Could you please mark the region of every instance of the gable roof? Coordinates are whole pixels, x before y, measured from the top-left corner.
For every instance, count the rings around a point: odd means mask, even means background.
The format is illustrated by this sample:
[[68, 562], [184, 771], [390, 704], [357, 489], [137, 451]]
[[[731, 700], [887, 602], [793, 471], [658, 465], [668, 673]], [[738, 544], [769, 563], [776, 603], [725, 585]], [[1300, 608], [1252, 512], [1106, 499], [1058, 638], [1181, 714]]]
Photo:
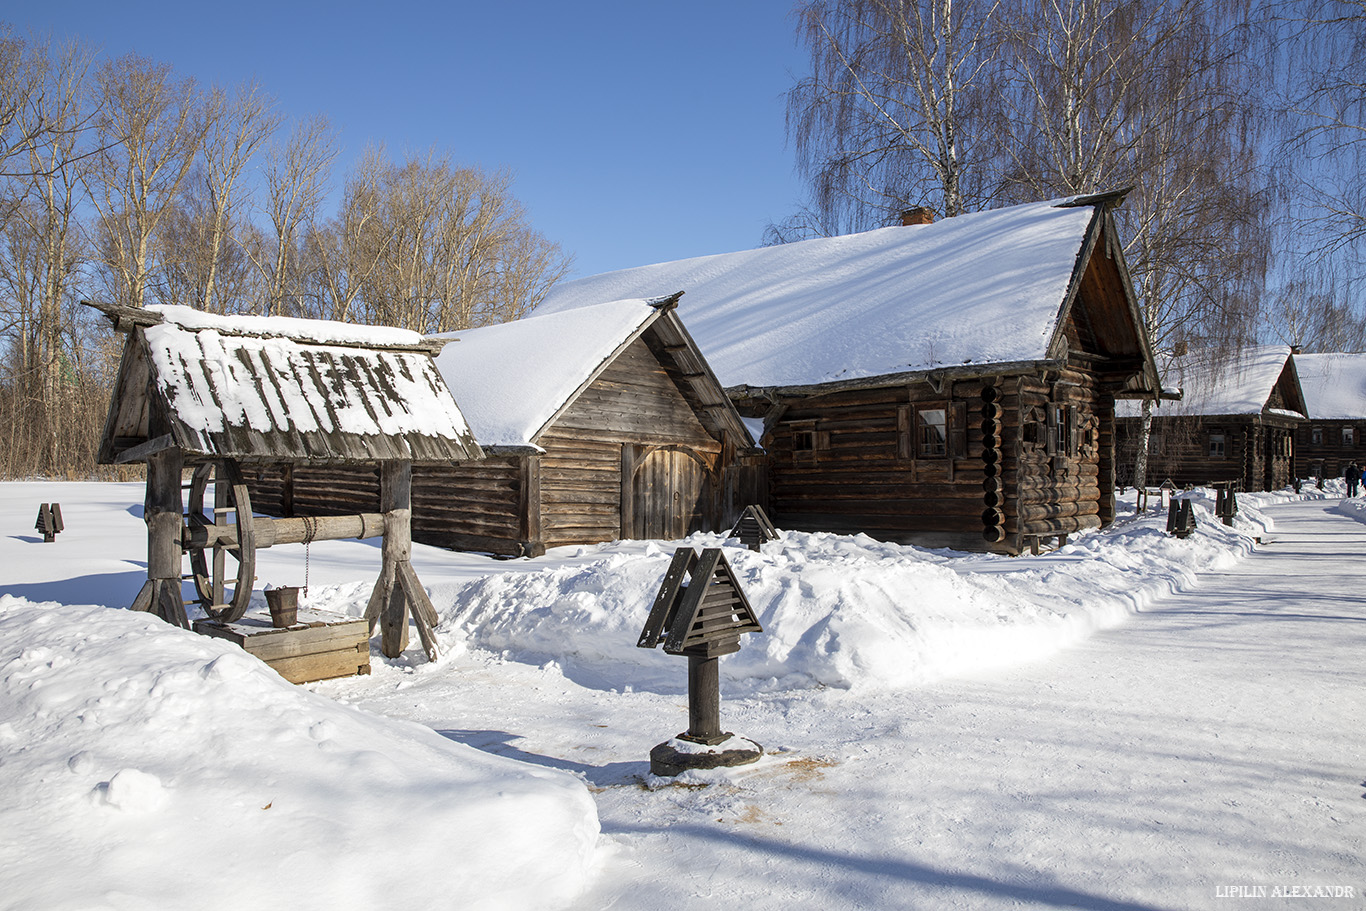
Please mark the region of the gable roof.
[[[1067, 348], [1060, 328], [1092, 250], [1107, 228], [1106, 208], [1114, 195], [1037, 203], [957, 216], [927, 225], [897, 227], [641, 267], [584, 278], [554, 287], [537, 313], [561, 313], [601, 300], [683, 291], [679, 310], [724, 386], [795, 387], [972, 366], [1041, 361], [1060, 356]], [[1132, 319], [1142, 325], [1126, 279], [1123, 284]], [[1141, 331], [1143, 360], [1152, 363]], [[1118, 243], [1106, 245], [1118, 259]]]
[[[1305, 406], [1296, 371], [1296, 362], [1288, 346], [1265, 346], [1248, 348], [1231, 357], [1220, 357], [1213, 351], [1194, 350], [1178, 358], [1172, 358], [1163, 373], [1165, 386], [1181, 388], [1181, 401], [1162, 407], [1161, 417], [1197, 416], [1238, 416], [1259, 415], [1267, 411], [1303, 417]], [[1140, 414], [1138, 403], [1121, 402], [1116, 404], [1119, 417], [1136, 417]], [[1269, 402], [1278, 386], [1285, 401], [1280, 409], [1269, 408]]]
[[99, 306], [121, 331], [129, 333], [100, 452], [101, 462], [135, 461], [158, 449], [173, 445], [192, 455], [249, 459], [365, 461], [394, 460], [435, 461], [475, 459], [483, 457], [431, 358], [438, 346], [407, 330], [298, 319], [211, 315], [185, 307], [120, 308]]
[[437, 366], [456, 397], [483, 448], [495, 450], [538, 449], [538, 438], [629, 345], [650, 331], [659, 333], [706, 413], [698, 417], [713, 431], [731, 433], [738, 447], [752, 446], [750, 435], [674, 311], [677, 295], [668, 298], [616, 300], [440, 336], [453, 341], [437, 359]]
[[1358, 420], [1366, 418], [1366, 353], [1322, 353], [1318, 354], [1297, 354], [1294, 358], [1305, 399], [1308, 418], [1316, 420]]

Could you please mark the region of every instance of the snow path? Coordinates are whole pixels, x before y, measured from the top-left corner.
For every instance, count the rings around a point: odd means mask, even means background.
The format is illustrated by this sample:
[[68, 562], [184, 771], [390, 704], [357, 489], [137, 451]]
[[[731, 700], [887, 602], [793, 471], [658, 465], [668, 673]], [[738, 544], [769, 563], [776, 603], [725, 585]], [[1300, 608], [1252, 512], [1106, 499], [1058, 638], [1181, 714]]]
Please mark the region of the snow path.
[[[1046, 662], [970, 680], [867, 698], [829, 690], [820, 698], [723, 707], [725, 726], [768, 745], [787, 744], [797, 755], [779, 755], [723, 784], [702, 789], [609, 787], [596, 794], [604, 833], [619, 845], [579, 908], [644, 909], [742, 900], [746, 908], [998, 908], [1177, 909], [1227, 907], [1229, 898], [1252, 897], [1256, 907], [1361, 907], [1366, 881], [1366, 806], [1361, 732], [1366, 711], [1366, 611], [1360, 597], [1366, 578], [1366, 527], [1321, 501], [1273, 507], [1279, 533], [1232, 572], [1203, 575], [1198, 590], [1174, 596], [1120, 628], [1100, 633]], [[1282, 889], [1353, 891], [1339, 899], [1274, 897]]]

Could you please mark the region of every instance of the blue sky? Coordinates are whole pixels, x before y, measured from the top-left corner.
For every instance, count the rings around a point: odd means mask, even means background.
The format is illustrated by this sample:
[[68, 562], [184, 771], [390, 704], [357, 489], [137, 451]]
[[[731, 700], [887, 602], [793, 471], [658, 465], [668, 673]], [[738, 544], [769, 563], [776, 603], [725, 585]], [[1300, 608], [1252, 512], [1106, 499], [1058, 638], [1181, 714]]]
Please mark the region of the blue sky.
[[300, 3], [247, 1], [230, 3], [57, 0], [0, 0], [0, 18], [24, 32], [87, 40], [108, 57], [133, 52], [170, 64], [182, 75], [230, 86], [255, 77], [292, 118], [325, 113], [339, 131], [343, 150], [336, 179], [368, 143], [382, 143], [392, 157], [436, 147], [459, 163], [509, 169], [534, 225], [575, 257], [574, 275], [759, 246], [765, 226], [792, 213], [802, 194], [784, 132], [784, 94], [804, 66], [786, 0], [693, 0], [686, 4], [599, 2]]

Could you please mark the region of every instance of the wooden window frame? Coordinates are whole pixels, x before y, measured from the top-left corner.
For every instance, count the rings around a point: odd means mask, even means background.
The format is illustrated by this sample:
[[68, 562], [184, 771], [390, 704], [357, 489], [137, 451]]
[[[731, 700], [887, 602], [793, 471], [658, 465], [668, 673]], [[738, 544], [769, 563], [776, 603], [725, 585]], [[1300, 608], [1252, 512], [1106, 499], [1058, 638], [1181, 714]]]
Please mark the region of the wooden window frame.
[[[1209, 430], [1206, 436], [1206, 451], [1209, 459], [1214, 460], [1220, 460], [1229, 458], [1229, 434], [1221, 430]], [[1216, 436], [1219, 440], [1219, 445], [1220, 451], [1216, 454], [1214, 450], [1214, 445]]]
[[[898, 409], [898, 459], [904, 462], [950, 463], [967, 457], [967, 402], [948, 400], [902, 404]], [[936, 411], [944, 411], [944, 453], [929, 453], [924, 450], [923, 429], [925, 425], [921, 414]]]
[[811, 465], [818, 464], [820, 460], [819, 453], [829, 448], [830, 432], [820, 430], [818, 419], [791, 421], [789, 425], [792, 436], [792, 453], [793, 463], [797, 465]]
[[1314, 446], [1323, 446], [1323, 427], [1314, 427], [1309, 429], [1309, 445]]
[[1356, 441], [1355, 428], [1352, 424], [1341, 427], [1340, 436], [1340, 444], [1342, 448], [1356, 448]]

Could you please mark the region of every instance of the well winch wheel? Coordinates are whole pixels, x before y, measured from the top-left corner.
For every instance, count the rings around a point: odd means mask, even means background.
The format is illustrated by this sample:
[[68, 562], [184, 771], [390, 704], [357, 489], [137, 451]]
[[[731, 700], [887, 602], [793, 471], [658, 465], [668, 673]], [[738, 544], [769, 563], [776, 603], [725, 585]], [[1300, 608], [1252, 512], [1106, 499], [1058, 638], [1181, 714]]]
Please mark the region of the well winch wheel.
[[[186, 550], [189, 557], [198, 603], [212, 619], [226, 623], [240, 620], [248, 608], [255, 579], [255, 538], [249, 492], [236, 461], [202, 463], [194, 468], [189, 486], [184, 518]], [[205, 534], [205, 528], [217, 529], [216, 533]]]

